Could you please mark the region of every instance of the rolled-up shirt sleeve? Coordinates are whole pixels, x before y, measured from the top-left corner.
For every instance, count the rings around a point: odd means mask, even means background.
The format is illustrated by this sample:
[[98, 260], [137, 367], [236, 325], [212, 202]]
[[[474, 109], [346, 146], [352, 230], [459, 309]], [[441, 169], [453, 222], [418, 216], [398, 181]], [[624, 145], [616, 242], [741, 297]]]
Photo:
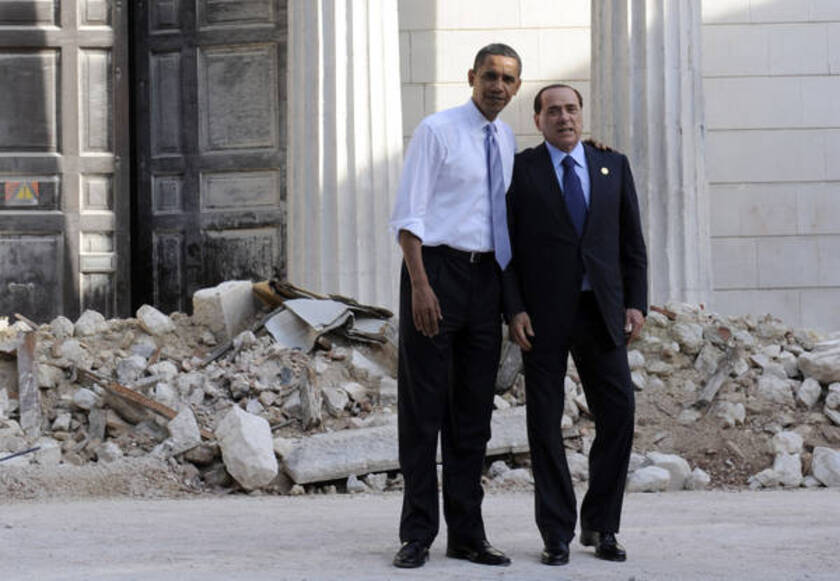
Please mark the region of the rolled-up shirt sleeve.
[[425, 219], [429, 202], [433, 195], [436, 182], [445, 157], [445, 148], [432, 128], [422, 122], [415, 131], [406, 152], [395, 204], [389, 225], [390, 230], [398, 240], [400, 230], [407, 230], [422, 241], [425, 237]]

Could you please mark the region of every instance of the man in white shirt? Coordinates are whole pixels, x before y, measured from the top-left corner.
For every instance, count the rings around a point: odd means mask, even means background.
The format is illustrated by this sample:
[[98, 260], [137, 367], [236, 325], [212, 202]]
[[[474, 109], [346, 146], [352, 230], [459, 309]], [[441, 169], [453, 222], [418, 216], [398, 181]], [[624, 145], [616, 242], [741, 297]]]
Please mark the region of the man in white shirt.
[[393, 560], [396, 567], [420, 567], [428, 558], [428, 549], [439, 530], [436, 454], [438, 432], [441, 436], [444, 512], [448, 530], [447, 556], [489, 565], [508, 565], [510, 560], [487, 542], [481, 512], [483, 492], [480, 482], [490, 428], [494, 385], [501, 343], [501, 271], [511, 259], [504, 197], [511, 180], [515, 142], [511, 127], [496, 118], [520, 88], [521, 59], [508, 45], [492, 44], [480, 50], [467, 77], [473, 94], [466, 104], [431, 115], [419, 124], [408, 147], [390, 228], [397, 235], [404, 257], [401, 278], [398, 390], [400, 466], [406, 482], [400, 527], [401, 548]]

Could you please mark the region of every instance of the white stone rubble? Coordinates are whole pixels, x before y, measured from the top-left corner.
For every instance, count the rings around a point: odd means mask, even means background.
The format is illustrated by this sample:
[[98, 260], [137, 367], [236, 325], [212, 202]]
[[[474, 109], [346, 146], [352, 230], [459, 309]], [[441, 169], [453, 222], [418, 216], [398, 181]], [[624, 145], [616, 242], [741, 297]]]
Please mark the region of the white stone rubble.
[[219, 441], [225, 466], [233, 478], [246, 490], [256, 489], [267, 485], [277, 476], [278, 466], [274, 451], [271, 430], [267, 421], [263, 418], [248, 413], [234, 405], [220, 421], [215, 432]]

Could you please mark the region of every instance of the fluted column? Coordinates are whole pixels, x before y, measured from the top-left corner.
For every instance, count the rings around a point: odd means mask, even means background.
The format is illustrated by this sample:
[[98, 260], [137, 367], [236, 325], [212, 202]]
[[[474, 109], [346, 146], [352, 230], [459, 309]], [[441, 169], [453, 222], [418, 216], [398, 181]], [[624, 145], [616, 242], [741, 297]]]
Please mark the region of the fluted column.
[[402, 131], [397, 0], [289, 0], [288, 83], [288, 174], [287, 182], [288, 218], [288, 279], [314, 291], [344, 294], [365, 302], [395, 307], [398, 257], [398, 248], [386, 228], [398, 182], [402, 156]]
[[701, 3], [694, 0], [592, 0], [592, 106], [591, 123], [593, 136], [626, 152], [631, 161], [638, 190], [648, 248], [651, 303], [661, 303], [671, 299], [708, 304], [711, 296], [709, 205], [704, 164], [704, 129], [701, 65]]

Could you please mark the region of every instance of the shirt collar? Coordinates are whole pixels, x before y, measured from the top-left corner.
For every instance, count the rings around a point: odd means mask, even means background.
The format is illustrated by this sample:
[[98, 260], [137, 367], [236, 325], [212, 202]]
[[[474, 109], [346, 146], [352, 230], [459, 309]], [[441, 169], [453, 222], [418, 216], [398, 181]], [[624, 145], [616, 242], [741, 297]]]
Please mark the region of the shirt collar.
[[581, 168], [586, 168], [585, 151], [582, 142], [579, 141], [570, 153], [564, 152], [547, 141], [544, 141], [547, 147], [554, 167], [556, 168], [563, 160], [569, 154], [577, 163]]
[[471, 97], [464, 106], [467, 113], [467, 117], [470, 123], [484, 130], [485, 125], [494, 125], [497, 135], [499, 132], [499, 124], [500, 120], [498, 115], [495, 120], [491, 122], [487, 120], [487, 119], [475, 103]]

